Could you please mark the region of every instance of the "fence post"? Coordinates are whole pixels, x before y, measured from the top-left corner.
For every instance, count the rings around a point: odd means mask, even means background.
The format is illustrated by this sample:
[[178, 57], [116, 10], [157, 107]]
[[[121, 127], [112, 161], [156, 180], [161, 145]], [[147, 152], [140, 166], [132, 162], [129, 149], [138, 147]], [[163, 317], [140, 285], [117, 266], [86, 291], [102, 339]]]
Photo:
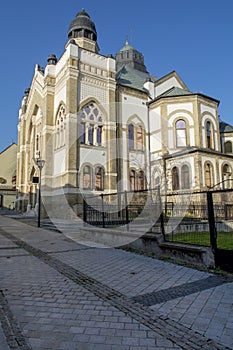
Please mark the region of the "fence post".
[[215, 220], [213, 203], [213, 199], [212, 192], [208, 191], [207, 192], [207, 198], [208, 214], [208, 218], [210, 237], [210, 241], [211, 247], [215, 254], [217, 247], [217, 234], [215, 224]]
[[127, 191], [125, 191], [125, 203], [126, 217], [127, 230], [129, 230], [128, 223], [129, 225], [129, 215], [128, 206], [127, 195]]
[[228, 215], [227, 204], [224, 204], [224, 219], [227, 220], [228, 220]]
[[104, 204], [103, 193], [101, 194], [101, 198], [102, 212], [102, 227], [105, 228], [105, 221], [104, 208]]
[[165, 241], [165, 235], [164, 222], [164, 218], [163, 211], [162, 202], [160, 190], [160, 185], [158, 185], [158, 192], [159, 202], [160, 208], [159, 206], [160, 214], [160, 222], [161, 232], [163, 236], [163, 237]]
[[87, 218], [86, 203], [84, 198], [83, 201], [83, 219], [84, 223], [87, 223]]

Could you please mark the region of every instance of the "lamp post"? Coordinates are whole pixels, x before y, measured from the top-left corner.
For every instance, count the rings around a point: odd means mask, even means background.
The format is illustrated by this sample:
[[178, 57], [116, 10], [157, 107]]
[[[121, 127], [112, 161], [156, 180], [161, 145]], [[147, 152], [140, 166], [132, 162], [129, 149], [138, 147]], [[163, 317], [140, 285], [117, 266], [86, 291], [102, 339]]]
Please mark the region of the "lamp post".
[[39, 181], [38, 198], [38, 227], [40, 227], [41, 208], [41, 176], [42, 170], [44, 166], [45, 162], [45, 160], [40, 159], [40, 156], [37, 156], [39, 157], [35, 159], [35, 161], [39, 169]]

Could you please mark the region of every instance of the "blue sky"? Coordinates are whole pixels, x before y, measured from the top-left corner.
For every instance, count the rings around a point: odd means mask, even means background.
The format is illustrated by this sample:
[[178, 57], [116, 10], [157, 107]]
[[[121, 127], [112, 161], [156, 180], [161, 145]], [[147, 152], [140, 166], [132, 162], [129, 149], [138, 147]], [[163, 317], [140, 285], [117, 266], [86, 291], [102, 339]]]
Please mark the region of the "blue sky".
[[165, 75], [174, 70], [178, 73], [191, 91], [200, 92], [220, 100], [219, 113], [222, 119], [233, 125], [233, 0], [197, 0], [193, 1], [183, 0], [171, 0], [163, 1], [153, 0], [144, 2], [116, 0], [117, 2], [104, 0], [86, 0], [82, 1], [68, 0], [58, 0], [54, 1], [42, 0], [37, 2], [30, 0], [5, 1], [1, 4], [0, 23], [0, 32], [1, 52], [0, 57], [1, 95], [1, 105], [0, 152], [6, 148], [12, 141], [17, 142], [18, 111], [25, 88], [29, 87], [33, 76], [35, 64], [46, 65], [48, 55], [54, 53], [59, 58], [63, 52], [67, 39], [67, 32], [70, 22], [83, 7], [88, 12], [95, 23], [98, 35], [98, 42], [101, 54], [106, 55], [111, 53], [114, 55], [123, 45], [128, 34], [130, 44], [143, 53], [148, 71], [158, 77]]

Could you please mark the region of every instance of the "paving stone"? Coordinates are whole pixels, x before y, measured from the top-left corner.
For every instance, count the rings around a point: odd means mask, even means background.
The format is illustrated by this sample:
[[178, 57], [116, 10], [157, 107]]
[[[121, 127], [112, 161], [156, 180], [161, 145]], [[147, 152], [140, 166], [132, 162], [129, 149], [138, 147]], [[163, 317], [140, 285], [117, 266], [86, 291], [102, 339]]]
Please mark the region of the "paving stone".
[[[227, 320], [219, 326], [224, 314], [229, 320], [233, 318], [232, 299], [232, 281], [207, 273], [123, 251], [119, 249], [108, 249], [86, 248], [66, 239], [62, 234], [42, 229], [32, 228], [18, 222], [14, 230], [14, 222], [10, 221], [9, 230], [5, 221], [3, 230], [0, 223], [0, 239], [25, 251], [24, 256], [12, 256], [11, 259], [0, 258], [0, 270], [1, 286], [4, 290], [3, 300], [0, 304], [0, 311], [4, 299], [8, 304], [8, 308], [15, 318], [17, 326], [13, 327], [14, 319], [9, 317], [9, 323], [18, 340], [22, 339], [28, 348], [44, 350], [74, 349], [143, 350], [155, 349], [177, 350], [182, 348], [190, 350], [201, 349], [224, 350], [227, 346], [233, 349], [232, 338], [229, 334], [231, 327], [227, 326]], [[153, 305], [153, 298], [161, 295], [165, 296], [159, 304]], [[208, 309], [214, 307], [215, 313], [211, 315]], [[8, 315], [6, 306], [2, 316]], [[203, 336], [199, 333], [207, 326]], [[4, 269], [1, 269], [1, 264], [4, 260]], [[148, 303], [143, 302], [147, 299]]]

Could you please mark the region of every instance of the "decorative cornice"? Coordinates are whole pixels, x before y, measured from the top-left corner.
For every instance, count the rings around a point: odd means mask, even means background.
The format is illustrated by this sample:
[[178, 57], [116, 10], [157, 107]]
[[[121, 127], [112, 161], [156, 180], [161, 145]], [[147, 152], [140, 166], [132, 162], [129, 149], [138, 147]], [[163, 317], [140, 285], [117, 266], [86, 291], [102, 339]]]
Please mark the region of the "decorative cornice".
[[102, 87], [106, 88], [107, 86], [106, 82], [101, 80], [100, 79], [88, 76], [82, 76], [81, 81], [81, 83], [85, 82], [86, 83]]

